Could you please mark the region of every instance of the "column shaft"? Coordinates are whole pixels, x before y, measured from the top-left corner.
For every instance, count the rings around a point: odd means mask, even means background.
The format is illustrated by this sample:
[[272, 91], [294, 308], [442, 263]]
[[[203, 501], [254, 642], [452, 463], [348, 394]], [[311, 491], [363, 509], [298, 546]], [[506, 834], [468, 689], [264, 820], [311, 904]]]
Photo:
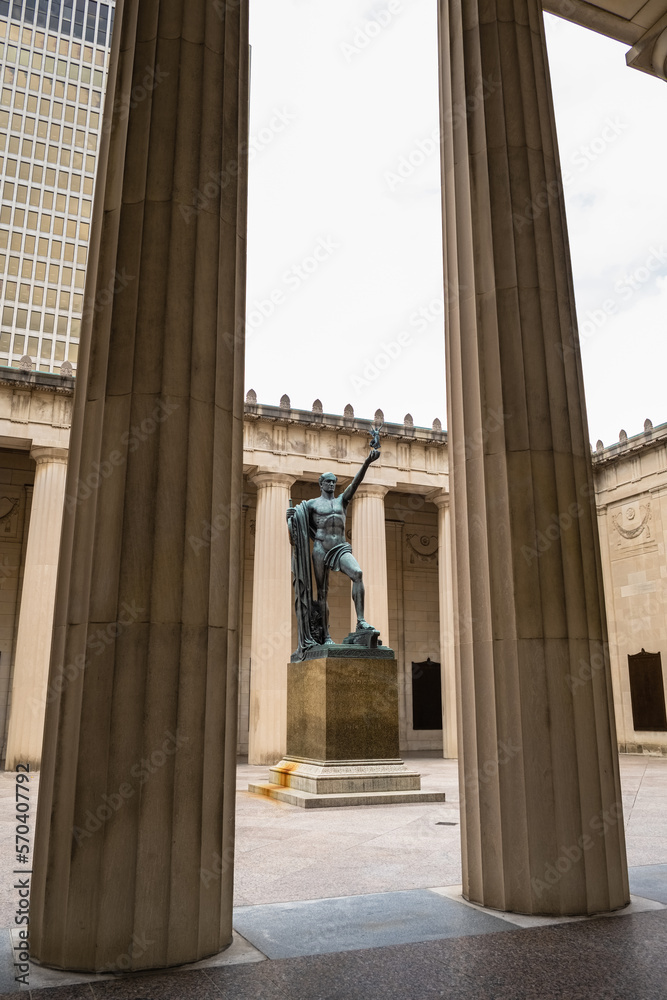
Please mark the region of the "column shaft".
[[540, 0], [439, 0], [447, 364], [448, 424], [453, 507], [462, 740], [460, 762], [464, 895], [488, 906], [529, 913], [582, 914], [623, 907], [629, 898], [594, 496], [567, 234]]
[[258, 489], [255, 535], [251, 648], [249, 743], [249, 763], [254, 764], [277, 764], [286, 753], [287, 700], [287, 666], [292, 652], [291, 635], [293, 604], [291, 577], [291, 548], [285, 515], [294, 478], [279, 474], [260, 474], [252, 478]]
[[89, 260], [60, 561], [50, 682], [57, 695], [48, 705], [36, 835], [31, 911], [31, 952], [43, 964], [82, 970], [155, 968], [196, 961], [231, 942], [237, 691], [236, 687], [242, 454], [248, 48], [246, 0], [218, 4], [200, 0], [126, 0], [117, 6]]
[[606, 505], [597, 509], [601, 556], [602, 574], [604, 587], [613, 697], [614, 701], [617, 739], [620, 745], [632, 742], [633, 731], [630, 698], [623, 699], [623, 673], [621, 667], [621, 649], [627, 662], [627, 637], [619, 635], [615, 605], [613, 575], [610, 554], [608, 531], [608, 509]]
[[[353, 551], [362, 571], [365, 590], [365, 619], [380, 632], [380, 643], [391, 646], [389, 631], [387, 564], [385, 517], [384, 498], [388, 489], [383, 486], [362, 484], [358, 489], [351, 503], [352, 519], [352, 537]], [[353, 610], [352, 629], [356, 628], [356, 615]]]
[[36, 447], [31, 451], [36, 467], [27, 545], [14, 667], [6, 761], [6, 770], [15, 770], [17, 763], [28, 763], [34, 771], [40, 768], [56, 588], [56, 580], [67, 465], [67, 449]]
[[434, 501], [438, 509], [438, 555], [441, 681], [443, 716], [443, 757], [455, 759], [458, 755], [457, 730], [457, 698], [455, 656], [455, 622], [453, 608], [453, 592], [451, 538], [451, 526], [449, 494], [435, 497]]

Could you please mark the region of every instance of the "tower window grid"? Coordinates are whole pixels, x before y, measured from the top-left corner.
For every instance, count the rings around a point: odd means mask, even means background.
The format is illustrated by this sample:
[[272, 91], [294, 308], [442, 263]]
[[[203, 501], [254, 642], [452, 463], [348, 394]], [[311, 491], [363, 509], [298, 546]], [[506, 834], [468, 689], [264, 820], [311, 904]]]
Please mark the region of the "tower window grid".
[[[88, 2], [12, 3], [11, 17], [3, 16], [9, 3], [0, 0], [0, 366], [16, 366], [26, 353], [41, 371], [57, 371], [64, 360], [76, 367], [94, 183], [113, 11], [112, 5]], [[75, 23], [71, 38], [67, 23], [68, 11], [86, 18], [86, 34], [93, 44], [82, 41]], [[56, 14], [62, 17], [60, 34], [36, 30], [34, 25]], [[96, 36], [106, 40], [103, 49], [94, 42]]]

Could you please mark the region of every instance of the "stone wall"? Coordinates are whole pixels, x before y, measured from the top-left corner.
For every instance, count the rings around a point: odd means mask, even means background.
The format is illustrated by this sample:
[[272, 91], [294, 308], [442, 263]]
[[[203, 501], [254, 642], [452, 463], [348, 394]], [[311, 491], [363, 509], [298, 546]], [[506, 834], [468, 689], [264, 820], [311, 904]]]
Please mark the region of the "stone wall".
[[665, 547], [667, 538], [667, 424], [654, 428], [647, 423], [647, 431], [628, 439], [622, 434], [619, 443], [605, 449], [598, 447], [594, 456], [594, 465], [610, 648], [618, 741], [621, 749], [628, 752], [667, 754], [667, 731], [638, 730], [634, 728], [628, 656], [644, 651], [661, 655], [664, 692], [667, 691], [667, 561]]

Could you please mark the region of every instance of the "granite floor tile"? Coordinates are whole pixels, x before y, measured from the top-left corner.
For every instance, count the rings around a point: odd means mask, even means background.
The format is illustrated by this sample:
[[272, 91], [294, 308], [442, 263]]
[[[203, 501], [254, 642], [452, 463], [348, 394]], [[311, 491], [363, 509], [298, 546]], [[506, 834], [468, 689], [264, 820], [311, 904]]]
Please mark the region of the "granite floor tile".
[[[210, 977], [208, 971], [183, 971], [175, 970], [170, 975], [163, 972], [119, 977], [111, 981], [96, 982], [92, 984], [94, 997], [98, 1000], [187, 1000], [220, 1000], [221, 995], [218, 987]], [[45, 994], [40, 1000], [52, 1000]]]
[[664, 1000], [667, 965], [664, 946], [665, 925], [657, 926], [657, 914], [642, 914], [623, 921], [588, 921], [503, 935], [497, 934], [445, 940], [333, 955], [316, 956], [272, 963], [275, 977], [294, 1000], [426, 1000], [431, 997], [443, 997], [449, 1000]]

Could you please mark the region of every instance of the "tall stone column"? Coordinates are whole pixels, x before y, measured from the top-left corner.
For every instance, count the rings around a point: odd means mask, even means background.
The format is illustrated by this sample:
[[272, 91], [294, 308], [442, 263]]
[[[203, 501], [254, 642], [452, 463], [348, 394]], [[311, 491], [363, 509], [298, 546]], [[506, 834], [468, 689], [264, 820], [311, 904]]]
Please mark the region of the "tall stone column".
[[[608, 528], [609, 522], [609, 514], [607, 504], [597, 508], [597, 519], [600, 543], [603, 584], [606, 597], [606, 613], [609, 653], [611, 668], [612, 689], [614, 702], [617, 738], [620, 746], [630, 741], [633, 733], [631, 707], [629, 693], [626, 701], [623, 697], [623, 680], [621, 666], [621, 642], [625, 645], [628, 639], [619, 635], [614, 596], [613, 576], [610, 553]], [[626, 657], [628, 650], [624, 650]]]
[[584, 914], [621, 908], [629, 898], [597, 527], [566, 223], [540, 0], [439, 0], [449, 450], [455, 532], [458, 651], [462, 707], [460, 771], [464, 895], [475, 902], [505, 910], [551, 914]]
[[243, 345], [248, 67], [247, 5], [245, 0], [127, 0], [117, 6], [84, 307], [84, 326], [73, 421], [49, 685], [56, 695], [47, 707], [31, 898], [31, 951], [41, 963], [76, 970], [113, 970], [163, 967], [202, 959], [231, 943], [237, 698], [236, 689], [242, 471]]
[[[384, 497], [388, 491], [386, 486], [362, 483], [351, 502], [353, 551], [362, 571], [365, 590], [365, 619], [380, 632], [380, 642], [385, 645], [390, 645], [389, 626], [387, 564]], [[356, 614], [353, 609], [352, 628], [356, 628]]]
[[68, 449], [36, 446], [30, 450], [36, 466], [31, 513], [28, 534], [13, 677], [6, 761], [6, 770], [15, 770], [17, 763], [28, 763], [32, 771], [40, 768], [56, 585], [56, 579], [67, 466]]
[[453, 606], [453, 591], [451, 535], [450, 500], [449, 494], [442, 493], [431, 497], [438, 510], [438, 557], [441, 681], [443, 716], [443, 758], [454, 758], [458, 757], [457, 726], [457, 701], [455, 655], [455, 622]]
[[250, 679], [249, 764], [276, 764], [286, 753], [287, 700], [287, 666], [292, 652], [291, 637], [293, 606], [291, 575], [291, 548], [286, 520], [286, 513], [294, 478], [280, 473], [259, 473], [251, 479], [257, 487], [257, 499], [253, 585]]

